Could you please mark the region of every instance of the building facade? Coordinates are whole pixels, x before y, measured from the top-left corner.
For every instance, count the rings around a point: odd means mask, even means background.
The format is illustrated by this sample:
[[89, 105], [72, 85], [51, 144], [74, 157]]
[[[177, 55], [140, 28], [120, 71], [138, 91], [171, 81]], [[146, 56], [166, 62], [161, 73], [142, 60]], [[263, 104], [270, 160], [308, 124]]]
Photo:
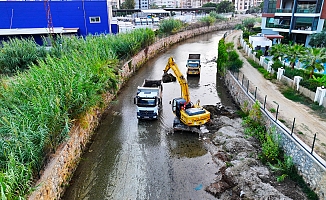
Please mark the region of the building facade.
[[[58, 27], [62, 27], [67, 30], [73, 28], [78, 30], [78, 35], [85, 36], [89, 34], [105, 34], [112, 33], [110, 21], [112, 10], [110, 2], [103, 0], [78, 0], [74, 1], [49, 1], [51, 15], [52, 17], [52, 23], [54, 28]], [[0, 32], [6, 30], [25, 29], [46, 29], [48, 26], [48, 21], [45, 7], [43, 1], [0, 1]]]
[[135, 0], [135, 9], [148, 9], [150, 8], [150, 4], [149, 0]]
[[264, 5], [262, 17], [262, 34], [279, 34], [284, 36], [288, 40], [294, 41], [294, 42], [308, 46], [312, 34], [321, 32], [325, 28], [326, 9], [326, 5], [323, 0], [265, 0]]
[[235, 1], [231, 1], [234, 3], [235, 7], [235, 11], [242, 12], [246, 11], [253, 7], [257, 7], [261, 5], [260, 4], [264, 1], [262, 0], [233, 0]]

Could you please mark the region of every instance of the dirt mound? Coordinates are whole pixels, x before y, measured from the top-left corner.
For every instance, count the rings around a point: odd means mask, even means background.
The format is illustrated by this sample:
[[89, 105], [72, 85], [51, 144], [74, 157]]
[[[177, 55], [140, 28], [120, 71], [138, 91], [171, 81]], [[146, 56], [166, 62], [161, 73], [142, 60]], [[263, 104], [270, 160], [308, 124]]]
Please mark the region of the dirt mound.
[[225, 107], [220, 103], [216, 104], [218, 105], [203, 105], [203, 107], [211, 113], [211, 118], [215, 118], [219, 116], [226, 116], [230, 118], [232, 118], [239, 117], [235, 111], [230, 108], [226, 107]]

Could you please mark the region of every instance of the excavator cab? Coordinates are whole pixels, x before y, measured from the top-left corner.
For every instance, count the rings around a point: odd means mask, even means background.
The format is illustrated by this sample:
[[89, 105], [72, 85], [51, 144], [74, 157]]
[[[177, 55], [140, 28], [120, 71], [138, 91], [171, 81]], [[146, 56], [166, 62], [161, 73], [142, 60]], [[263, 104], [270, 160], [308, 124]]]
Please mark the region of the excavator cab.
[[185, 99], [181, 98], [174, 98], [172, 102], [172, 110], [175, 115], [180, 118], [181, 114], [181, 110], [184, 109], [185, 109], [186, 103], [187, 103]]

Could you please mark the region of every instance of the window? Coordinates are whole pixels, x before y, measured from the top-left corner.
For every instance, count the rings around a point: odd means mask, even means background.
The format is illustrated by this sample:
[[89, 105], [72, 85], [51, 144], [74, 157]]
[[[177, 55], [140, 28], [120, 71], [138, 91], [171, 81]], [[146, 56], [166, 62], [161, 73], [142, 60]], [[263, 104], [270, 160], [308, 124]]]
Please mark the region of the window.
[[270, 0], [268, 3], [268, 9], [267, 13], [275, 13], [276, 11], [276, 1], [274, 0]]
[[274, 28], [274, 20], [275, 22], [274, 18], [267, 18], [266, 21], [266, 28]]
[[100, 17], [98, 16], [96, 17], [89, 17], [90, 23], [101, 23]]

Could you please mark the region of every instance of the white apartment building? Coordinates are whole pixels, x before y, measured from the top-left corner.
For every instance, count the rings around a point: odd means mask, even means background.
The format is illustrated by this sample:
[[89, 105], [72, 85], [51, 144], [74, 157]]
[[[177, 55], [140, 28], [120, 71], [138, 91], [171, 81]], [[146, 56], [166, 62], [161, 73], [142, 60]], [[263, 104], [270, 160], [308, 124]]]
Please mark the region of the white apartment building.
[[260, 5], [263, 1], [264, 0], [234, 0], [233, 2], [235, 6], [235, 11], [242, 12], [248, 10], [252, 7], [256, 7]]
[[149, 9], [150, 8], [149, 5], [149, 0], [135, 0], [135, 9]]

